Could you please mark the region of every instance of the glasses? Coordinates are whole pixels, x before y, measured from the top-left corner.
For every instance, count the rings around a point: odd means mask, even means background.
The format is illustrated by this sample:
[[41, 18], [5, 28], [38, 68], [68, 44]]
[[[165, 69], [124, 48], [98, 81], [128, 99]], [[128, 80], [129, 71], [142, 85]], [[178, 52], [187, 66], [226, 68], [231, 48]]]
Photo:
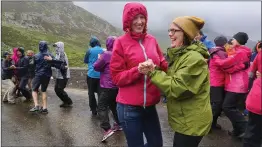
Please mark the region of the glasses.
[[168, 29], [168, 33], [175, 34], [177, 32], [179, 32], [183, 30], [172, 29]]

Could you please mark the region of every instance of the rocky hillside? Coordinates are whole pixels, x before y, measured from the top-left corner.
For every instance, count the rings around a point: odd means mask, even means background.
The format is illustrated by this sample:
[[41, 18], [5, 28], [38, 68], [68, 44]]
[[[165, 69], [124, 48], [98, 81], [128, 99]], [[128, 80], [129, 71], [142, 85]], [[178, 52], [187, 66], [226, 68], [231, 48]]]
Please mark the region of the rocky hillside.
[[81, 8], [73, 4], [73, 2], [28, 2], [24, 1], [18, 2], [19, 1], [14, 2], [10, 1], [10, 2], [4, 1], [6, 2], [2, 2], [2, 39], [1, 43], [2, 49], [9, 49], [18, 46], [22, 46], [26, 49], [30, 49], [36, 51], [38, 50], [38, 42], [41, 40], [46, 40], [51, 44], [62, 40], [65, 44], [65, 50], [66, 50], [70, 60], [71, 66], [83, 66], [83, 60], [84, 54], [88, 45], [89, 40], [92, 35], [97, 36], [101, 41], [104, 45], [106, 38], [110, 35], [120, 35], [122, 32], [104, 20]]

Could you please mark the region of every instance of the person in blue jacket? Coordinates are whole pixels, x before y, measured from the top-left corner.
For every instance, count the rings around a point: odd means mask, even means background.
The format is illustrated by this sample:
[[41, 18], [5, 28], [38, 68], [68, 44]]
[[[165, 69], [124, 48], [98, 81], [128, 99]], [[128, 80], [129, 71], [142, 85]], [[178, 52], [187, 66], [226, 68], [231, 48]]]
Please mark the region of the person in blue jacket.
[[89, 106], [92, 112], [93, 117], [94, 116], [97, 115], [97, 104], [95, 96], [95, 93], [97, 93], [99, 97], [100, 93], [100, 72], [95, 71], [94, 68], [94, 63], [98, 60], [98, 56], [105, 51], [102, 48], [100, 43], [97, 37], [93, 36], [90, 40], [89, 46], [92, 47], [88, 49], [85, 55], [84, 62], [84, 63], [88, 64], [87, 80], [88, 90], [89, 102]]
[[201, 30], [196, 37], [195, 40], [201, 41], [206, 47], [208, 50], [216, 46], [215, 45], [212, 41], [211, 41], [207, 39], [207, 35], [205, 35]]

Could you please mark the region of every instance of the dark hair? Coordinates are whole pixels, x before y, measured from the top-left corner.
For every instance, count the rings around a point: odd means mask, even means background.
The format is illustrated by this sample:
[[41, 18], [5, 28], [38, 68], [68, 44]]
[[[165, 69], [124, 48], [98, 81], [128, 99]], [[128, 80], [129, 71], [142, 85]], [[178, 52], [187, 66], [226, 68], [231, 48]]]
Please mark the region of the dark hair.
[[184, 33], [184, 37], [183, 42], [184, 46], [188, 46], [192, 43], [191, 42], [188, 36]]

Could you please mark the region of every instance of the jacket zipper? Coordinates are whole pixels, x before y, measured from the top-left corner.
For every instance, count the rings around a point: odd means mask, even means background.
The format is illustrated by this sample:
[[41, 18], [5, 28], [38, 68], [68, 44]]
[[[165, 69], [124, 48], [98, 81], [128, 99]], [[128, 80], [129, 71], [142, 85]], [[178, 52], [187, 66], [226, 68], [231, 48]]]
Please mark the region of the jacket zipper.
[[[147, 79], [147, 75], [144, 75], [144, 102], [143, 106], [145, 109], [146, 105], [146, 95], [147, 97], [146, 92], [146, 85], [147, 87], [146, 83]], [[146, 53], [145, 48], [142, 44], [142, 40], [139, 40], [139, 43], [143, 51], [143, 53], [146, 61], [147, 60], [148, 60], [147, 54]]]

